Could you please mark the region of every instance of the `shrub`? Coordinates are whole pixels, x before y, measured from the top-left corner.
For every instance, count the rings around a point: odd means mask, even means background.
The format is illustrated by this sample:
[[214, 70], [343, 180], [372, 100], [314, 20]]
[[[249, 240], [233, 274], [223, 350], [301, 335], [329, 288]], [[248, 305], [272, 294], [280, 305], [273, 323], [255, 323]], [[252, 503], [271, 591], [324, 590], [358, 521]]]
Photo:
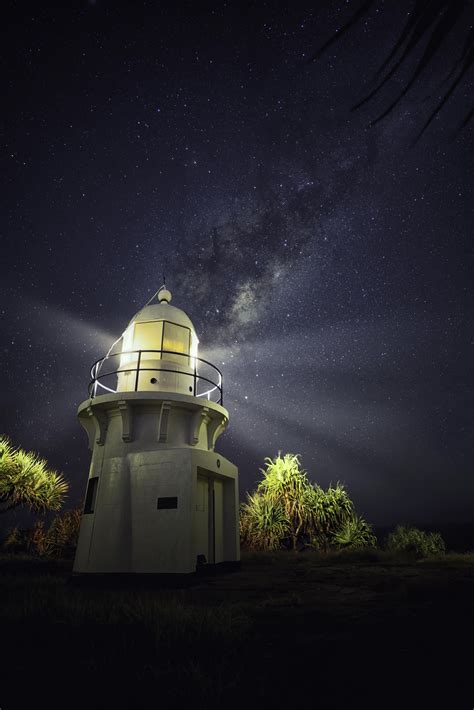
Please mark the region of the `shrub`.
[[337, 481], [336, 486], [330, 485], [326, 491], [318, 485], [311, 485], [306, 492], [306, 504], [310, 519], [309, 533], [312, 546], [325, 551], [334, 543], [334, 537], [342, 528], [346, 522], [354, 516], [354, 506], [343, 484]]
[[8, 532], [3, 547], [10, 552], [31, 554], [43, 557], [70, 558], [74, 556], [78, 537], [81, 518], [81, 509], [74, 509], [54, 518], [49, 528], [45, 530], [44, 521], [36, 521], [33, 528], [27, 529], [12, 528]]
[[48, 541], [43, 521], [36, 521], [33, 527], [28, 529], [22, 529], [15, 527], [8, 531], [4, 544], [4, 548], [12, 552], [29, 554], [42, 556], [46, 556], [50, 553], [52, 548]]
[[60, 516], [56, 516], [52, 522], [47, 534], [48, 542], [50, 546], [49, 556], [69, 558], [74, 556], [79, 534], [79, 530], [82, 516], [82, 512], [80, 508], [67, 511]]
[[247, 495], [247, 502], [241, 505], [240, 530], [243, 544], [251, 549], [272, 551], [281, 548], [283, 539], [289, 534], [289, 525], [282, 506], [273, 502], [263, 495], [256, 493]]
[[343, 549], [347, 548], [358, 549], [376, 547], [377, 541], [375, 536], [372, 531], [372, 526], [361, 517], [354, 514], [343, 522], [340, 528], [333, 536], [333, 541], [339, 549]]
[[445, 543], [439, 532], [426, 532], [413, 527], [398, 526], [395, 531], [389, 534], [387, 541], [387, 549], [392, 552], [405, 553], [420, 558], [445, 553]]
[[308, 480], [307, 473], [300, 467], [299, 455], [288, 453], [283, 456], [279, 453], [276, 458], [265, 458], [265, 468], [261, 470], [263, 477], [254, 493], [248, 495], [247, 500], [241, 507], [241, 536], [243, 545], [256, 550], [276, 550], [283, 547], [301, 549], [309, 544], [326, 552], [331, 546], [342, 547], [358, 547], [376, 545], [370, 525], [355, 515], [353, 504], [343, 484], [330, 485], [326, 490]]
[[24, 552], [26, 548], [25, 530], [21, 530], [17, 527], [13, 527], [8, 530], [5, 539], [3, 543], [3, 547], [7, 550], [11, 552]]
[[268, 501], [268, 505], [281, 508], [287, 523], [287, 530], [291, 539], [293, 549], [295, 549], [299, 539], [310, 525], [310, 517], [307, 502], [306, 492], [310, 486], [306, 472], [300, 468], [299, 455], [288, 453], [283, 456], [279, 455], [273, 459], [268, 457], [264, 460], [266, 468], [261, 470], [263, 477], [257, 489], [263, 500]]

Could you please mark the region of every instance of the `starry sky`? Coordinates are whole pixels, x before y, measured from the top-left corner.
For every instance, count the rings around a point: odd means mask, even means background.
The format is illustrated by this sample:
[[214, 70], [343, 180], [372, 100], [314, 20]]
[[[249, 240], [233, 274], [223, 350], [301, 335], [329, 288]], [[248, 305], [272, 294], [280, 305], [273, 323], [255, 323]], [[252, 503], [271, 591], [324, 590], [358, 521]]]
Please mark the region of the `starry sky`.
[[90, 364], [104, 353], [162, 282], [163, 271], [175, 305], [188, 312], [200, 337], [200, 355], [216, 363], [224, 373], [224, 403], [230, 413], [230, 425], [217, 447], [240, 468], [241, 496], [255, 485], [264, 458], [280, 451], [300, 453], [309, 477], [323, 485], [343, 480], [359, 512], [378, 525], [398, 522], [473, 521], [471, 304], [472, 134], [469, 125], [459, 130], [473, 91], [471, 72], [420, 139], [414, 141], [460, 52], [466, 26], [454, 28], [441, 51], [406, 96], [383, 121], [369, 125], [401, 89], [416, 60], [416, 54], [373, 100], [356, 112], [350, 108], [372, 88], [374, 75], [394, 44], [413, 3], [378, 1], [369, 13], [314, 63], [313, 53], [349, 19], [360, 2], [119, 3], [101, 0], [66, 5], [7, 3], [3, 26], [2, 286], [1, 327], [3, 384], [0, 429], [18, 444], [38, 451], [71, 480], [70, 506], [83, 497], [89, 464], [86, 436], [76, 420], [77, 405], [86, 398]]

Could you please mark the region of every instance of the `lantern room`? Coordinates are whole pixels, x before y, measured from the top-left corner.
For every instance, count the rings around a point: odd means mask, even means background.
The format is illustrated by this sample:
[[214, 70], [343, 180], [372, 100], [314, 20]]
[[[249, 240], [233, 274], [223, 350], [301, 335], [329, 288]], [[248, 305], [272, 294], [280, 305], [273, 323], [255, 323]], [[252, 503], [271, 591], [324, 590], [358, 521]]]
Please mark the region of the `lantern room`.
[[117, 391], [170, 391], [192, 394], [194, 389], [194, 371], [199, 341], [192, 323], [184, 311], [170, 305], [171, 293], [165, 288], [158, 293], [158, 304], [146, 306], [134, 316], [123, 335], [122, 346], [118, 376]]
[[158, 303], [147, 304], [134, 316], [121, 336], [106, 355], [94, 364], [91, 371], [90, 393], [92, 397], [107, 393], [124, 392], [171, 392], [209, 399], [222, 404], [222, 377], [218, 368], [198, 356], [198, 338], [192, 322], [183, 310], [170, 305], [172, 296], [169, 290], [162, 286], [157, 295]]

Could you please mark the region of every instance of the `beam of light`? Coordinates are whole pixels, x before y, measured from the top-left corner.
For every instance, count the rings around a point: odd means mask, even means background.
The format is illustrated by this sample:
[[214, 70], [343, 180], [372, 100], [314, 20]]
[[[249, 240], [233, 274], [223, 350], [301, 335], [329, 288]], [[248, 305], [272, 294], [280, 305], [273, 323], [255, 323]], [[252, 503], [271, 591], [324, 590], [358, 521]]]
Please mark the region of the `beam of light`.
[[25, 300], [19, 309], [21, 317], [39, 345], [51, 343], [51, 347], [55, 350], [68, 350], [73, 356], [85, 353], [101, 353], [115, 340], [116, 336], [95, 323], [85, 320], [79, 316], [49, 304], [38, 302], [33, 302]]
[[[423, 353], [427, 336], [396, 315], [377, 325], [366, 323], [338, 323], [325, 326], [309, 336], [305, 331], [291, 332], [272, 338], [247, 340], [232, 348], [211, 348], [207, 354], [222, 362], [227, 407], [231, 415], [231, 425], [222, 445], [254, 450], [256, 438], [265, 454], [274, 455], [278, 449], [300, 451], [308, 461], [315, 461], [334, 478], [366, 468], [373, 473], [364, 477], [376, 482], [375, 470], [384, 470], [396, 477], [397, 469], [407, 468], [407, 451], [413, 450], [416, 413], [412, 408], [409, 387], [405, 392], [401, 389], [397, 372], [389, 358], [400, 359], [400, 350], [414, 349]], [[402, 343], [398, 343], [398, 330], [409, 336]], [[418, 378], [418, 370], [415, 364], [412, 375]], [[427, 328], [424, 333], [432, 333], [432, 328]]]
[[[17, 319], [22, 323], [22, 331], [12, 339], [16, 357], [11, 359], [10, 372], [13, 381], [19, 381], [37, 405], [30, 409], [30, 418], [21, 424], [35, 431], [38, 441], [48, 442], [52, 437], [56, 442], [68, 438], [77, 427], [75, 415], [78, 404], [88, 397], [87, 389], [91, 363], [108, 348], [116, 336], [95, 324], [65, 310], [42, 302], [32, 301], [24, 296], [18, 303]], [[40, 355], [41, 366], [31, 354], [36, 352]]]
[[240, 396], [232, 398], [236, 412], [233, 418], [233, 430], [240, 436], [246, 439], [264, 434], [265, 439], [280, 439], [284, 446], [284, 439], [296, 439], [315, 444], [330, 437], [342, 446], [348, 444], [362, 453], [373, 454], [385, 450], [387, 441], [395, 437], [399, 447], [409, 435], [411, 418], [400, 408], [393, 408], [380, 403], [375, 404], [367, 399], [361, 398], [358, 403], [348, 400], [341, 394], [337, 400], [320, 394], [316, 403], [312, 399], [315, 393], [299, 391], [295, 402], [286, 402], [277, 394], [271, 397], [260, 397], [257, 391], [249, 400]]

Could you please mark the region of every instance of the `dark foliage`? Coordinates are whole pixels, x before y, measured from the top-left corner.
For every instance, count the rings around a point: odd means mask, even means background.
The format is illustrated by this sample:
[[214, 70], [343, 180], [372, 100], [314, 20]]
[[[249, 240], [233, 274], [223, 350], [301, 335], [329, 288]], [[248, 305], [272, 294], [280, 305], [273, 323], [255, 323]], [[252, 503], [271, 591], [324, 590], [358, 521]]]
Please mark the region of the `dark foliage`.
[[[474, 59], [474, 30], [469, 24], [468, 12], [473, 9], [470, 0], [414, 0], [411, 12], [393, 47], [382, 64], [374, 78], [377, 82], [374, 88], [354, 106], [353, 110], [358, 108], [369, 102], [394, 76], [399, 69], [412, 60], [415, 53], [424, 42], [424, 50], [404, 86], [381, 114], [372, 121], [372, 126], [391, 113], [438, 54], [444, 51], [447, 38], [454, 32], [464, 36], [458, 57], [452, 65], [445, 79], [446, 87], [444, 93], [425, 121], [418, 135], [417, 140], [421, 136], [452, 95], [471, 69]], [[369, 14], [376, 4], [376, 0], [366, 0], [345, 25], [332, 35], [314, 54], [310, 61], [318, 60], [324, 52]], [[465, 126], [473, 116], [474, 109], [471, 109], [463, 119], [461, 127]]]

